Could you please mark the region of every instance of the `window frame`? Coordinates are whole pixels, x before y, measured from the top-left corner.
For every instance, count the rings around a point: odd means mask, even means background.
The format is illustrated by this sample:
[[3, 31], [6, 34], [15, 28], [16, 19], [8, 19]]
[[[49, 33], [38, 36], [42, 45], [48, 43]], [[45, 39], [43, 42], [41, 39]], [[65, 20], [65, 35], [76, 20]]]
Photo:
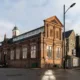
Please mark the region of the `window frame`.
[[[19, 48], [16, 48], [16, 58], [18, 60], [20, 59], [20, 49]], [[19, 56], [18, 58], [17, 55]], [[19, 53], [17, 54], [17, 52]], [[17, 51], [18, 50], [18, 51]], [[19, 51], [19, 52], [18, 52]]]
[[56, 55], [56, 59], [60, 59], [61, 57], [61, 48], [60, 47], [56, 47], [56, 53], [55, 53]]
[[[15, 57], [14, 52], [14, 50], [12, 50], [14, 49], [10, 50], [10, 60], [14, 60], [14, 55]], [[13, 54], [13, 58], [12, 59], [12, 54]], [[13, 53], [12, 53], [12, 52], [13, 52]]]
[[[31, 45], [31, 53], [30, 57], [34, 59], [37, 57], [37, 53], [36, 55], [37, 50], [37, 46], [35, 45]], [[35, 57], [32, 56], [33, 54], [34, 56]]]
[[[52, 45], [47, 45], [47, 56], [49, 59], [52, 58]], [[51, 51], [50, 49], [51, 47]]]
[[[27, 49], [28, 50], [27, 47], [28, 46], [23, 46], [22, 49], [22, 59], [27, 59], [27, 51], [28, 53]], [[23, 49], [26, 49], [26, 51], [24, 50], [23, 52]], [[23, 56], [25, 56], [26, 54], [26, 57]]]

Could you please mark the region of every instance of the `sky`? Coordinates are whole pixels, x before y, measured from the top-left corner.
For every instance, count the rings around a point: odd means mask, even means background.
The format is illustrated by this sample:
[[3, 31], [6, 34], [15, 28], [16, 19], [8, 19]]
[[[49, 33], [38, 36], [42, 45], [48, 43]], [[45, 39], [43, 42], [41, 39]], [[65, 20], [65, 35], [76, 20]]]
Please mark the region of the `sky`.
[[57, 16], [59, 20], [63, 23], [63, 6], [65, 3], [66, 9], [67, 10], [72, 3], [76, 3], [76, 5], [68, 10], [68, 11], [65, 16], [66, 18], [65, 17], [66, 27], [66, 31], [69, 30], [73, 29], [74, 30], [76, 34], [80, 34], [80, 5], [79, 7], [80, 3], [80, 0], [0, 0], [0, 41], [3, 40], [4, 36], [5, 33], [8, 38], [12, 37], [12, 30], [15, 25], [17, 26], [20, 31], [20, 34], [31, 30], [39, 27], [44, 25], [43, 19], [44, 20], [52, 16]]

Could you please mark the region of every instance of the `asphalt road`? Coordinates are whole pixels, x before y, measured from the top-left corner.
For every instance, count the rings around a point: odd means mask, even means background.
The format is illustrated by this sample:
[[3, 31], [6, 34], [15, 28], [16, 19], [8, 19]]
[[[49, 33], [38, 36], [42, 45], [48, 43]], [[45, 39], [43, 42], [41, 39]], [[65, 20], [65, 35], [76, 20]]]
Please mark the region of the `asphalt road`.
[[75, 69], [70, 69], [72, 70], [68, 69], [70, 70], [56, 69], [57, 70], [51, 69], [53, 70], [49, 69], [23, 69], [9, 68], [0, 68], [0, 80], [80, 80], [80, 70], [78, 69], [79, 70]]

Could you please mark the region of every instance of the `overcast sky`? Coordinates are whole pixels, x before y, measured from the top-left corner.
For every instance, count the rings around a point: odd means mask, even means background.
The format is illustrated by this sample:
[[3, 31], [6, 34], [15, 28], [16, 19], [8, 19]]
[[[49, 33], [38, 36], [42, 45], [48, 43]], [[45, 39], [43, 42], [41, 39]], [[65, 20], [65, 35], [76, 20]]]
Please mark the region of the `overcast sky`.
[[56, 15], [63, 24], [63, 7], [64, 3], [66, 6], [66, 10], [72, 3], [76, 3], [76, 5], [69, 10], [66, 14], [66, 30], [69, 30], [74, 29], [76, 33], [80, 34], [80, 8], [79, 4], [80, 6], [80, 1], [78, 0], [0, 0], [0, 41], [2, 40], [5, 33], [6, 33], [7, 37], [11, 37], [12, 35], [12, 30], [15, 25], [17, 26], [21, 33], [34, 29], [43, 25], [43, 23], [44, 25], [43, 20], [52, 16]]

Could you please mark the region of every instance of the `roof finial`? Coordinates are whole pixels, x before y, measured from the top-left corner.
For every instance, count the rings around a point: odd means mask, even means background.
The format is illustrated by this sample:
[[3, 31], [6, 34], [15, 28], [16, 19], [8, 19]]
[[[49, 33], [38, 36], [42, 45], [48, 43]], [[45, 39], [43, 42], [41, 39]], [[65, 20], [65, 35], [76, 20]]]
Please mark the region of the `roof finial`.
[[18, 30], [17, 26], [15, 25], [13, 29], [14, 30]]

